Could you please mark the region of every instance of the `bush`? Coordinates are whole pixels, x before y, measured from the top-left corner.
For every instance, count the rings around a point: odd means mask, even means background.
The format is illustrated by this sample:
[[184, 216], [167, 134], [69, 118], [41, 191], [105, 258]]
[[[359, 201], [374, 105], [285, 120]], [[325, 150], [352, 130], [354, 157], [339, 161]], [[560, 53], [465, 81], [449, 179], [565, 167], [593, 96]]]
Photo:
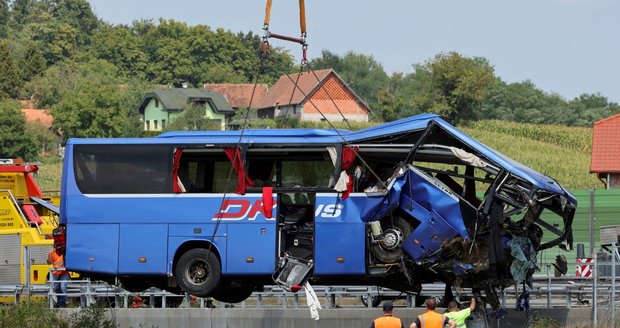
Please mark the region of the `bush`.
[[69, 326], [68, 322], [58, 317], [55, 312], [49, 310], [46, 303], [34, 302], [23, 302], [18, 304], [2, 307], [0, 311], [0, 327], [41, 328], [68, 328]]

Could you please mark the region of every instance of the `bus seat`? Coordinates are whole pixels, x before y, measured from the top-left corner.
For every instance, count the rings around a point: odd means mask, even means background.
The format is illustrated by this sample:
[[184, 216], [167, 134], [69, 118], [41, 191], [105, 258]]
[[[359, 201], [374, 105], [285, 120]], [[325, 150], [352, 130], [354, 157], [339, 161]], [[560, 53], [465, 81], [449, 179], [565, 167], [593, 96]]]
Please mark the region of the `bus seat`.
[[44, 223], [43, 222], [38, 213], [33, 205], [29, 204], [26, 204], [22, 206], [22, 208], [27, 219], [29, 223], [36, 223], [37, 225], [41, 225]]

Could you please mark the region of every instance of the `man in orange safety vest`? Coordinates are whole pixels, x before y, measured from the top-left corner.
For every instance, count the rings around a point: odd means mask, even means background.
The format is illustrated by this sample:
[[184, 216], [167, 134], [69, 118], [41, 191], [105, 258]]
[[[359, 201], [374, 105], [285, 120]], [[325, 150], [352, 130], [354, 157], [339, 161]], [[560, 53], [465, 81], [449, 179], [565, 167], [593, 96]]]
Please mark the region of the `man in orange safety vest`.
[[444, 315], [439, 314], [435, 310], [437, 304], [435, 298], [430, 298], [426, 300], [426, 307], [427, 311], [423, 314], [418, 316], [410, 326], [410, 328], [442, 328], [448, 324], [451, 328], [455, 328], [456, 326], [455, 322]]
[[54, 282], [53, 286], [56, 297], [56, 307], [61, 308], [66, 307], [67, 299], [67, 287], [70, 277], [68, 272], [65, 267], [65, 238], [64, 229], [60, 228], [56, 228], [53, 232], [54, 242], [54, 248], [48, 252], [48, 256], [47, 263], [52, 265], [53, 269], [52, 273]]

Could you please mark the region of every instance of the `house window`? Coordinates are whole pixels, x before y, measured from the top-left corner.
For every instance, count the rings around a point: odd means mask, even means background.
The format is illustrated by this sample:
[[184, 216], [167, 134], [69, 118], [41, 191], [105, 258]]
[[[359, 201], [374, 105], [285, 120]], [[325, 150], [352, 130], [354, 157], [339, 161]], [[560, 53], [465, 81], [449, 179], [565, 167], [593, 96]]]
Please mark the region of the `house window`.
[[159, 101], [156, 97], [154, 100], [155, 100], [155, 106], [156, 108], [159, 107]]
[[165, 125], [166, 121], [167, 120], [163, 119], [161, 121], [161, 126], [162, 130], [165, 129]]
[[148, 119], [146, 122], [146, 130], [150, 130], [150, 122]]
[[158, 121], [156, 120], [154, 120], [154, 130], [158, 130]]

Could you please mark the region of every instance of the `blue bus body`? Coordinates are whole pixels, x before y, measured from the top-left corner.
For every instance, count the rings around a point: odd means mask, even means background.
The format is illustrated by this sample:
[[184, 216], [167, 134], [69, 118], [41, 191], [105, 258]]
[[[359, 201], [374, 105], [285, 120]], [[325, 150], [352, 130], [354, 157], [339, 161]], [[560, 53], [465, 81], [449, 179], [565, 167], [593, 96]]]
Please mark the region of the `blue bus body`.
[[[515, 262], [505, 241], [526, 238], [537, 251], [558, 245], [572, 246], [572, 220], [577, 200], [554, 180], [485, 146], [434, 115], [426, 114], [358, 131], [302, 129], [186, 132], [171, 132], [149, 139], [70, 139], [67, 143], [63, 171], [60, 221], [67, 229], [66, 265], [69, 270], [101, 278], [121, 277], [128, 289], [141, 289], [147, 285], [230, 300], [225, 294], [243, 296], [269, 282], [282, 266], [284, 257], [303, 258], [312, 265], [307, 279], [327, 283], [375, 284], [413, 292], [421, 282], [440, 280], [448, 282], [475, 280], [462, 286], [482, 289], [489, 285], [500, 288], [518, 278], [500, 269]], [[542, 242], [542, 231], [550, 227], [540, 217], [541, 210], [548, 210], [562, 217], [565, 226], [551, 229], [552, 241]], [[340, 174], [357, 184], [358, 190], [333, 190]], [[453, 250], [465, 246], [478, 251], [486, 259], [478, 261]], [[206, 264], [184, 255], [201, 248], [200, 257], [215, 255], [216, 259]], [[234, 187], [247, 176], [249, 182], [242, 193], [233, 192]], [[198, 285], [207, 283], [209, 274], [218, 278], [208, 289], [198, 289]], [[345, 168], [345, 152], [355, 155], [353, 167]], [[197, 281], [193, 290], [178, 276], [183, 274]], [[232, 171], [238, 155], [247, 173]], [[488, 185], [484, 197], [475, 196], [476, 185]], [[224, 149], [240, 150], [237, 155], [227, 158]]]

